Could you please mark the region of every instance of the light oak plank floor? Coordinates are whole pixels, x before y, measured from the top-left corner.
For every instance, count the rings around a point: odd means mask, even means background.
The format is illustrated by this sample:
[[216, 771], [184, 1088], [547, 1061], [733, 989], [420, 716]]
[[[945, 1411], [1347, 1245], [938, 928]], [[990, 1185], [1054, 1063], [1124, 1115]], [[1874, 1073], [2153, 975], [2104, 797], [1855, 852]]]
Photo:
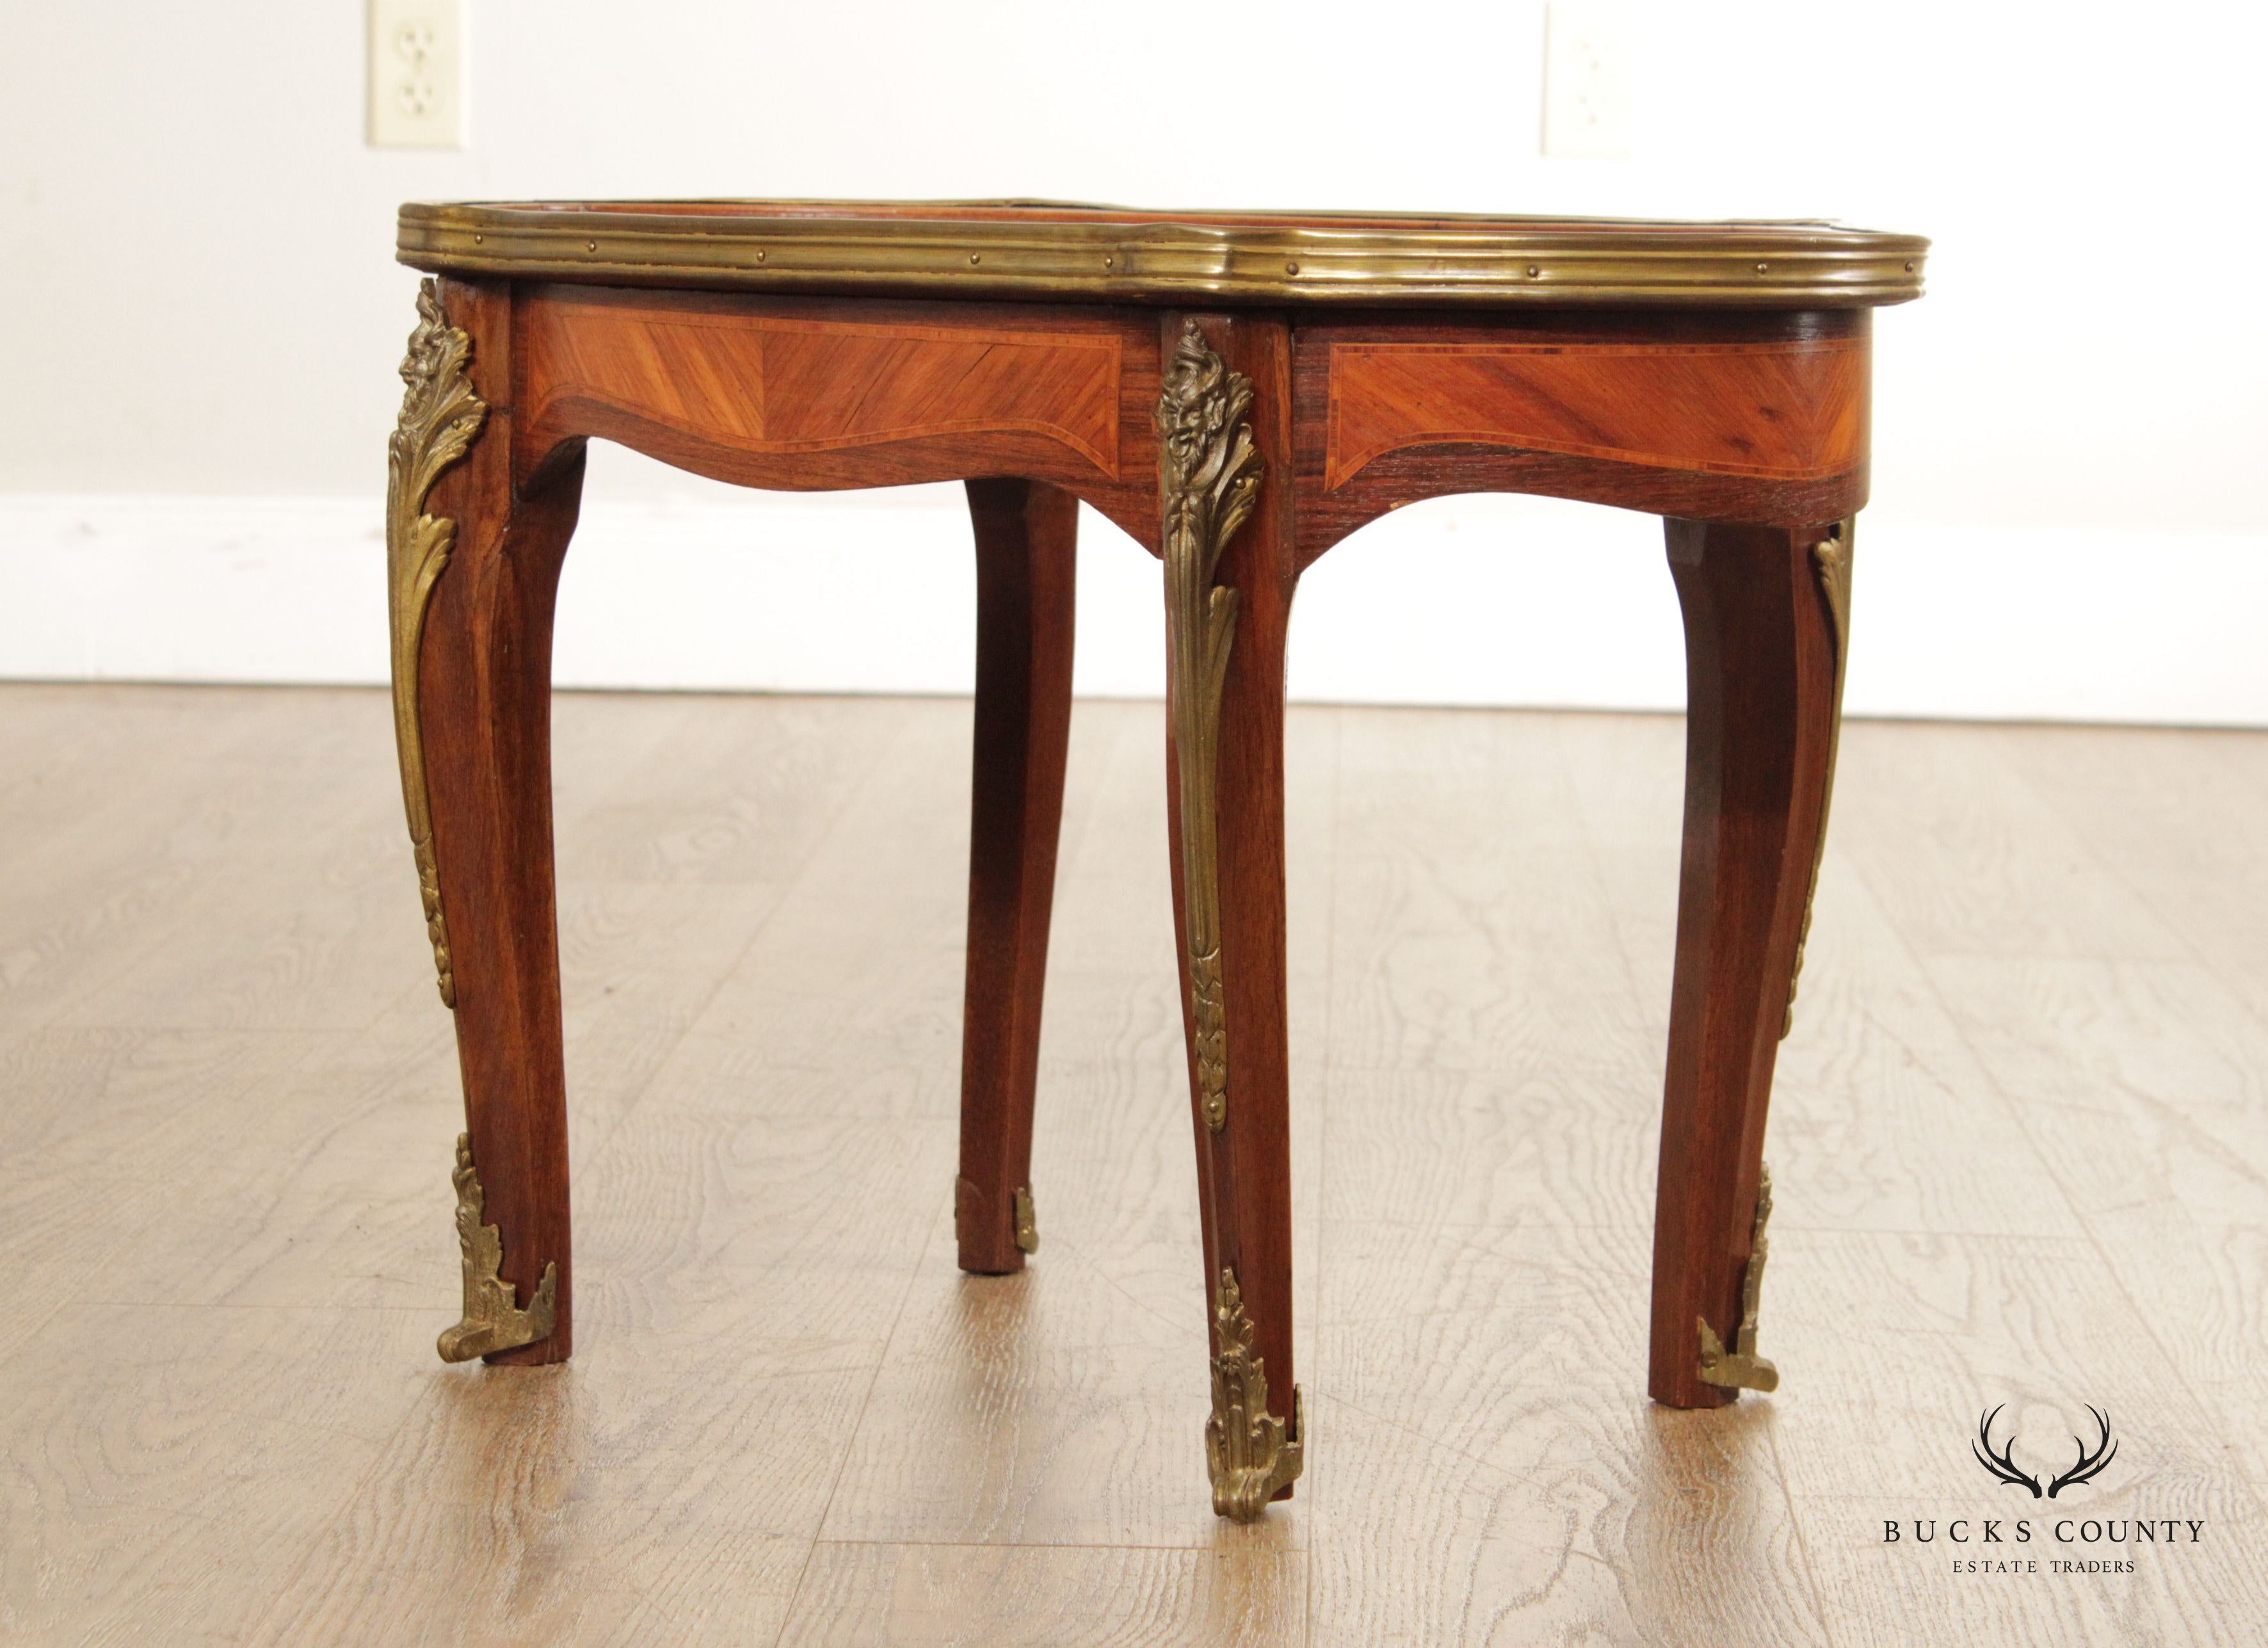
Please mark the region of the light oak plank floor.
[[[457, 1302], [448, 1164], [460, 1119], [448, 1016], [435, 1001], [379, 693], [17, 685], [0, 689], [0, 1642], [33, 1644], [2257, 1644], [2268, 1630], [2268, 735], [1862, 724], [1848, 728], [1818, 915], [1770, 1135], [1778, 1201], [1763, 1330], [1783, 1388], [1714, 1415], [1667, 1412], [1643, 1397], [1646, 1273], [1677, 862], [1682, 724], [1668, 717], [1296, 708], [1288, 757], [1299, 1342], [1313, 1439], [1299, 1498], [1250, 1528], [1213, 1519], [1203, 1481], [1204, 1312], [1167, 888], [1158, 706], [1082, 703], [1075, 718], [1035, 1168], [1044, 1249], [1022, 1278], [963, 1278], [951, 1248], [969, 710], [966, 701], [564, 695], [557, 706], [558, 827], [582, 1331], [567, 1368], [444, 1368], [431, 1346]], [[2087, 1402], [2110, 1414], [2120, 1451], [2099, 1482], [2049, 1503], [1991, 1480], [1968, 1450], [1984, 1408], [2032, 1467], [2060, 1468]], [[2118, 1545], [2057, 1543], [2061, 1519], [2122, 1527]], [[2036, 1562], [2037, 1572], [1956, 1572], [1956, 1560]]]

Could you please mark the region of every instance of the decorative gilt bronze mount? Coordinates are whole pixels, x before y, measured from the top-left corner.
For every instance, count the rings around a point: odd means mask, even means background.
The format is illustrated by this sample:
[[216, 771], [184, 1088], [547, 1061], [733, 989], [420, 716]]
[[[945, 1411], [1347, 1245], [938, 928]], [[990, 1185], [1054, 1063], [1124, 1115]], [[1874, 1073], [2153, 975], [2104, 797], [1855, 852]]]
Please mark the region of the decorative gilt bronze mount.
[[1167, 605], [1169, 698], [1179, 782], [1179, 829], [1183, 865], [1189, 962], [1201, 1110], [1208, 1128], [1220, 1133], [1227, 1118], [1227, 1043], [1220, 953], [1217, 791], [1221, 705], [1238, 609], [1238, 592], [1214, 585], [1215, 573], [1226, 545], [1256, 506], [1262, 467], [1247, 417], [1254, 394], [1248, 376], [1230, 370], [1193, 320], [1186, 321], [1164, 381], [1156, 415]]
[[1270, 1414], [1263, 1359], [1254, 1353], [1255, 1330], [1242, 1304], [1240, 1284], [1233, 1268], [1222, 1268], [1215, 1305], [1216, 1353], [1211, 1361], [1212, 1413], [1204, 1433], [1215, 1513], [1241, 1522], [1256, 1519], [1277, 1492], [1297, 1479], [1303, 1470], [1304, 1394], [1295, 1385], [1290, 1424]]
[[423, 514], [423, 505], [440, 473], [465, 454], [489, 410], [468, 381], [471, 338], [446, 321], [436, 280], [422, 281], [416, 300], [418, 315], [400, 373], [407, 387], [396, 431], [390, 439], [387, 532], [392, 675], [396, 735], [407, 816], [442, 1001], [454, 1009], [455, 984], [432, 845], [432, 828], [420, 722], [419, 660], [427, 604], [454, 547], [457, 522]]
[[1699, 1378], [1706, 1383], [1726, 1388], [1747, 1388], [1767, 1393], [1777, 1388], [1779, 1377], [1775, 1364], [1756, 1354], [1761, 1282], [1768, 1253], [1766, 1229], [1772, 1205], [1769, 1165], [1762, 1169], [1753, 1229], [1751, 1252], [1743, 1276], [1742, 1319], [1730, 1353], [1704, 1318], [1697, 1318], [1700, 1349]]
[[456, 1218], [463, 1269], [463, 1317], [460, 1323], [440, 1334], [437, 1347], [442, 1361], [456, 1363], [539, 1341], [550, 1336], [556, 1326], [557, 1270], [556, 1261], [548, 1261], [533, 1299], [525, 1310], [517, 1307], [517, 1288], [499, 1275], [504, 1254], [499, 1226], [483, 1223], [484, 1194], [473, 1163], [469, 1134], [460, 1134], [453, 1178], [458, 1198]]
[[1793, 1029], [1794, 1002], [1803, 964], [1823, 854], [1839, 742], [1850, 618], [1852, 565], [1855, 525], [1854, 518], [1837, 524], [1827, 537], [1813, 546], [1811, 556], [1817, 585], [1830, 621], [1835, 652], [1832, 705], [1829, 744], [1812, 868], [1807, 891], [1781, 1035], [1784, 1038]]

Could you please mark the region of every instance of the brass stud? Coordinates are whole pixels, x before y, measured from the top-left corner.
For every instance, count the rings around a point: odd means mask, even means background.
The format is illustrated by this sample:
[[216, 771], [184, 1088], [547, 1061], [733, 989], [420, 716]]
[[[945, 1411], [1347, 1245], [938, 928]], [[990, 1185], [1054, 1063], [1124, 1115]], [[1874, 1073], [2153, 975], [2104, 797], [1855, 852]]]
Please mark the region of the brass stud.
[[1103, 266], [1108, 270], [1115, 267], [1115, 260], [1113, 255], [1106, 254], [1102, 258]]
[[598, 249], [598, 243], [594, 240], [586, 241], [586, 251], [595, 253]]
[[1285, 267], [1287, 275], [1297, 276], [1300, 271], [1300, 264], [1295, 261], [1287, 261]]
[[1760, 274], [1767, 272], [1768, 265], [1766, 262], [1758, 262], [1756, 265], [1756, 271]]
[[[473, 235], [474, 244], [478, 245], [484, 243], [484, 235], [477, 233]], [[1908, 268], [1911, 269], [1911, 263]]]
[[1904, 266], [1905, 272], [1913, 272], [1916, 267], [1914, 261], [1907, 261]]
[[979, 264], [981, 259], [981, 254], [973, 252], [968, 255], [968, 262], [972, 266]]
[[1527, 268], [1527, 274], [1531, 278], [1539, 277], [1541, 273], [1540, 265], [1530, 264]]
[[755, 261], [760, 264], [763, 263], [767, 257], [767, 252], [760, 248], [755, 254]]

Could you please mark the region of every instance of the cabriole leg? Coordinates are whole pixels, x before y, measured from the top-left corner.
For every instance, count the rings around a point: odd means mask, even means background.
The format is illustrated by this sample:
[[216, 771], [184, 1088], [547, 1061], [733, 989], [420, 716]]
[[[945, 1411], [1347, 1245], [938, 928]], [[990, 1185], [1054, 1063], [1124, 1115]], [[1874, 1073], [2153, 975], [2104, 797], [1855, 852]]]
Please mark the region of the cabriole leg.
[[551, 624], [558, 572], [577, 516], [583, 464], [579, 446], [562, 454], [526, 497], [514, 493], [508, 410], [511, 368], [507, 289], [426, 282], [403, 375], [409, 388], [390, 455], [388, 551], [396, 728], [408, 817], [443, 1001], [454, 1009], [467, 1118], [454, 1170], [465, 1298], [464, 1319], [438, 1341], [444, 1359], [529, 1363], [565, 1360], [572, 1346], [568, 1173], [549, 772]]
[[1039, 1242], [1029, 1174], [1037, 1053], [1070, 718], [1078, 501], [1061, 490], [1022, 480], [978, 480], [967, 483], [978, 564], [978, 633], [959, 1175], [954, 1200], [959, 1263], [965, 1271], [998, 1275], [1020, 1270]]
[[1683, 613], [1688, 654], [1688, 747], [1683, 846], [1655, 1229], [1649, 1392], [1659, 1401], [1683, 1408], [1722, 1406], [1742, 1389], [1773, 1390], [1778, 1372], [1756, 1352], [1756, 1322], [1771, 1194], [1761, 1154], [1777, 1046], [1787, 1029], [1824, 828], [1837, 743], [1848, 610], [1851, 522], [1799, 529], [1668, 521], [1668, 551]]
[[1169, 792], [1177, 926], [1197, 1153], [1211, 1345], [1211, 1413], [1204, 1438], [1216, 1512], [1241, 1521], [1257, 1517], [1271, 1499], [1288, 1497], [1304, 1463], [1305, 1426], [1292, 1366], [1284, 859], [1284, 655], [1292, 586], [1288, 340], [1280, 324], [1190, 320], [1166, 331], [1167, 373], [1158, 416], [1168, 647]]

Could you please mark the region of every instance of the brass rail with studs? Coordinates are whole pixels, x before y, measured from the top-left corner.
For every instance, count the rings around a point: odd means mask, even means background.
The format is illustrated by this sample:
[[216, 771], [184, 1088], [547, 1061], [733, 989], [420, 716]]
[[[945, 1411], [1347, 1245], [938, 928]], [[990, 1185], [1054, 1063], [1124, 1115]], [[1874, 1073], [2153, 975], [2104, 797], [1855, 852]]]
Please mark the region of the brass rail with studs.
[[910, 203], [910, 211], [864, 203], [771, 201], [720, 211], [717, 203], [409, 203], [399, 210], [395, 255], [411, 267], [459, 277], [753, 291], [917, 293], [926, 296], [1155, 303], [1506, 306], [1612, 303], [1793, 310], [1896, 305], [1921, 296], [1927, 240], [1815, 222], [1667, 224], [1591, 219], [1428, 217], [1423, 219], [1315, 214], [1300, 221], [1200, 212], [1152, 216], [1073, 204], [1026, 202]]

